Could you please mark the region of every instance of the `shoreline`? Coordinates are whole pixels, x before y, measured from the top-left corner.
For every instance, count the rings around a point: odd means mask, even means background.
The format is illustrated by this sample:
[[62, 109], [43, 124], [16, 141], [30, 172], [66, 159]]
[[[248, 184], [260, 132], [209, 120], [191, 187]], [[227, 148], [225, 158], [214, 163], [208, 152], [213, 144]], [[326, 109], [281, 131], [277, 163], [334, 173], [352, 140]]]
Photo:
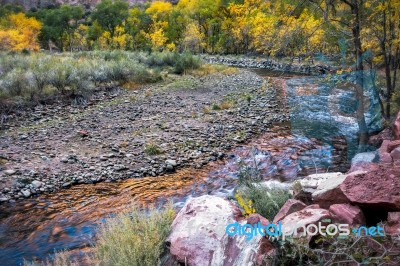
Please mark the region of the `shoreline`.
[[159, 83], [135, 90], [125, 90], [111, 100], [101, 101], [82, 110], [64, 111], [55, 105], [56, 112], [41, 120], [34, 116], [46, 111], [39, 110], [22, 124], [27, 126], [7, 130], [1, 137], [1, 149], [5, 155], [3, 169], [0, 173], [0, 201], [4, 202], [27, 198], [37, 194], [53, 192], [77, 184], [90, 184], [100, 182], [114, 182], [118, 180], [151, 176], [158, 176], [188, 167], [200, 168], [211, 162], [224, 158], [226, 151], [257, 136], [268, 128], [272, 123], [286, 121], [289, 115], [279, 106], [282, 99], [277, 99], [275, 88], [266, 88], [264, 79], [253, 72], [245, 69], [237, 69], [235, 74], [224, 74], [218, 73], [200, 77], [186, 76], [173, 77], [169, 84]]

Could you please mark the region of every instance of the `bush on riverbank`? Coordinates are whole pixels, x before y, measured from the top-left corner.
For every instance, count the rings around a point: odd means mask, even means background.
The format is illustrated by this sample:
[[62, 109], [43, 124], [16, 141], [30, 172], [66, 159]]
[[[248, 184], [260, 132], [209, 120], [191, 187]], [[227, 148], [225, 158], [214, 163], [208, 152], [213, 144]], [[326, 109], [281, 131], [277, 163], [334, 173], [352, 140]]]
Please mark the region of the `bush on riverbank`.
[[256, 161], [254, 161], [255, 168], [253, 167], [242, 165], [238, 175], [240, 185], [236, 192], [235, 197], [243, 210], [245, 215], [248, 215], [255, 212], [272, 221], [281, 208], [291, 196], [287, 190], [276, 188], [268, 188], [260, 184], [262, 177], [257, 165]]
[[119, 85], [127, 82], [134, 83], [147, 83], [161, 80], [160, 70], [165, 70], [175, 73], [182, 73], [187, 69], [194, 69], [200, 66], [200, 58], [187, 54], [170, 53], [166, 52], [149, 54], [140, 52], [110, 51], [87, 52], [55, 54], [50, 55], [42, 53], [29, 55], [15, 54], [7, 54], [2, 56], [0, 60], [0, 103], [11, 102], [39, 102], [43, 103], [57, 97], [88, 97], [93, 89], [101, 84], [110, 84]]
[[[100, 226], [97, 236], [97, 241], [94, 246], [93, 251], [84, 259], [88, 265], [107, 266], [111, 265], [128, 266], [150, 266], [159, 265], [161, 257], [165, 251], [165, 241], [169, 233], [175, 214], [172, 204], [170, 203], [161, 209], [150, 207], [145, 211], [140, 209], [136, 206], [126, 209]], [[39, 263], [25, 261], [24, 266], [76, 266], [81, 264], [73, 260], [67, 251], [55, 253], [54, 259]]]
[[160, 258], [164, 251], [165, 244], [164, 243], [170, 231], [171, 225], [175, 215], [171, 203], [164, 208], [160, 210], [152, 208], [145, 212], [141, 211], [136, 207], [119, 214], [114, 218], [112, 218], [100, 227], [98, 234], [98, 240], [94, 248], [93, 262], [97, 265], [108, 265], [133, 266], [138, 265], [149, 266], [158, 265], [160, 262]]

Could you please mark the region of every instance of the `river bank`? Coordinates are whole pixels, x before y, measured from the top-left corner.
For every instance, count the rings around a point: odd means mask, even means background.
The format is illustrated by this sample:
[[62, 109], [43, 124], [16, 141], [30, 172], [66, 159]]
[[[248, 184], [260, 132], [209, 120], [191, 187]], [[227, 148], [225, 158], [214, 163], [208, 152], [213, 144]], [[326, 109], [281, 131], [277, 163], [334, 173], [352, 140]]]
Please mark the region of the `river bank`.
[[223, 158], [227, 150], [263, 132], [274, 122], [287, 121], [288, 116], [282, 108], [282, 99], [276, 98], [276, 91], [263, 78], [248, 70], [241, 69], [232, 74], [217, 73], [199, 77], [170, 75], [167, 82], [125, 90], [116, 88], [109, 91], [104, 91], [100, 98], [85, 107], [61, 106], [39, 106], [28, 116], [1, 133], [0, 140], [1, 160], [0, 171], [0, 201], [4, 202], [27, 198], [37, 194], [52, 192], [78, 184], [90, 184], [103, 181], [108, 182], [129, 178], [161, 175], [182, 168], [189, 167], [200, 168], [209, 162]]

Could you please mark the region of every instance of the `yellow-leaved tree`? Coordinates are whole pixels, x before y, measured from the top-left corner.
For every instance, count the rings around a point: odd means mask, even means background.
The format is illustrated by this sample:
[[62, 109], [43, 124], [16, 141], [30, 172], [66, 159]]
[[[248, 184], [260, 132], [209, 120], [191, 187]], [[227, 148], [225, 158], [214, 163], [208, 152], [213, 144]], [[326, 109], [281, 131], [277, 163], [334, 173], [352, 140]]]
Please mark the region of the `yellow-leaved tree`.
[[40, 47], [37, 38], [42, 26], [42, 24], [34, 18], [28, 18], [25, 14], [21, 13], [11, 14], [0, 20], [0, 49], [3, 50], [21, 51], [25, 49], [32, 51], [36, 51], [40, 49]]

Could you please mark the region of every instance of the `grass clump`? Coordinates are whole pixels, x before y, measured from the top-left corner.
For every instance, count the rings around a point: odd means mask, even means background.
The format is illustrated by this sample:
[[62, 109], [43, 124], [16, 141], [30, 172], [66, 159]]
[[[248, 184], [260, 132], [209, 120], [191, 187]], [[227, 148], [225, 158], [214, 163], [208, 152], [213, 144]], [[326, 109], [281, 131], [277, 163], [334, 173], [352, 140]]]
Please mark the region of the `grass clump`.
[[153, 155], [158, 155], [162, 153], [162, 151], [159, 147], [159, 146], [153, 143], [150, 143], [145, 146], [144, 152], [148, 155], [152, 156]]
[[252, 207], [254, 208], [256, 212], [271, 221], [272, 221], [281, 208], [287, 200], [291, 198], [291, 196], [289, 192], [285, 190], [276, 188], [266, 188], [258, 184], [255, 184], [251, 186], [247, 186], [240, 190], [240, 192], [245, 200], [252, 203]]
[[160, 264], [160, 258], [164, 251], [164, 243], [170, 231], [171, 225], [175, 215], [172, 204], [168, 204], [163, 210], [158, 210], [151, 208], [145, 212], [140, 210], [136, 207], [121, 213], [109, 220], [100, 227], [93, 257], [97, 265], [105, 265], [134, 266], [138, 265], [151, 266]]
[[[247, 210], [252, 210], [271, 221], [272, 221], [286, 201], [291, 198], [291, 194], [286, 190], [275, 188], [267, 188], [260, 183], [263, 179], [254, 156], [253, 167], [246, 165], [242, 163], [238, 174], [239, 183], [239, 187], [236, 192], [235, 197], [242, 208], [245, 214], [251, 214]], [[246, 203], [246, 206], [245, 206], [241, 203]]]

